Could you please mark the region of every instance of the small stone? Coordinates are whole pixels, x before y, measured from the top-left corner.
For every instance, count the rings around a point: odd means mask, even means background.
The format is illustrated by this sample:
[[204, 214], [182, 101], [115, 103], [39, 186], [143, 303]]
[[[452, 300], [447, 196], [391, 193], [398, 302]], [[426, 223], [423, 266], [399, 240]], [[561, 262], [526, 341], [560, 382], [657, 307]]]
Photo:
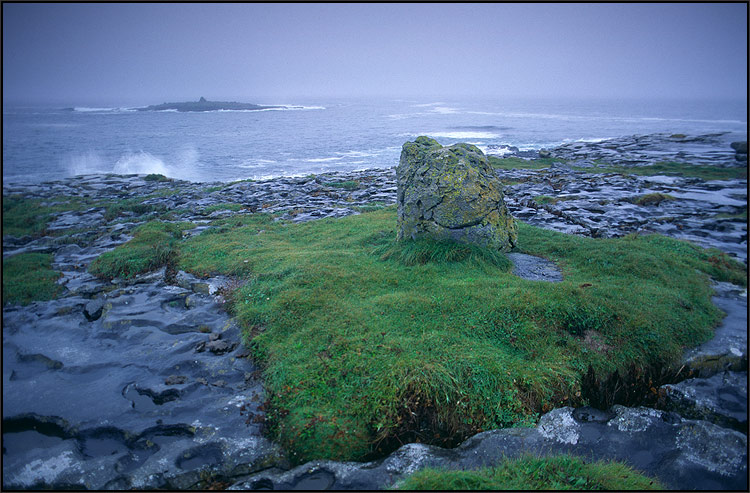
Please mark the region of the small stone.
[[220, 339], [221, 335], [218, 333], [212, 333], [210, 334], [209, 335], [209, 341], [215, 341]]
[[105, 303], [104, 299], [99, 298], [93, 300], [86, 304], [84, 308], [84, 314], [88, 321], [94, 321], [100, 318], [102, 314]]
[[227, 352], [232, 349], [232, 345], [231, 345], [225, 341], [219, 340], [209, 341], [206, 345], [205, 343], [205, 348], [209, 350], [215, 354], [222, 354]]
[[187, 382], [187, 377], [185, 376], [179, 375], [171, 375], [165, 379], [165, 384], [168, 385], [178, 385], [183, 384]]
[[208, 283], [202, 282], [196, 282], [192, 284], [191, 288], [195, 293], [200, 294], [209, 295], [210, 293], [210, 286]]

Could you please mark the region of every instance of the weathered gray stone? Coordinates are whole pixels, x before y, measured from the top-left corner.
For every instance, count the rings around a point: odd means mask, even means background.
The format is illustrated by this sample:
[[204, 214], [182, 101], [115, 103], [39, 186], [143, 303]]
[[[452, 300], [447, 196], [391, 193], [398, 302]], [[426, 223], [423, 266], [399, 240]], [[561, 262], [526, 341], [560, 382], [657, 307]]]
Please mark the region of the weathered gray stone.
[[666, 392], [666, 409], [674, 411], [685, 417], [704, 420], [723, 426], [746, 432], [748, 415], [747, 406], [747, 373], [726, 371], [707, 378], [689, 379], [675, 384], [662, 386]]
[[521, 253], [513, 252], [506, 255], [514, 264], [513, 274], [519, 277], [529, 280], [553, 282], [561, 282], [563, 279], [562, 273], [553, 262], [543, 258]]
[[457, 144], [445, 148], [434, 140], [423, 136], [403, 145], [400, 161], [397, 169], [398, 239], [426, 237], [441, 240], [452, 240], [507, 251], [515, 245], [517, 234], [516, 225], [504, 202], [501, 182], [482, 152], [471, 144]]
[[85, 305], [84, 310], [84, 314], [88, 321], [94, 321], [100, 318], [102, 312], [105, 305], [105, 300], [101, 298], [98, 298], [91, 301]]
[[272, 469], [255, 474], [232, 485], [229, 489], [312, 489], [316, 487], [332, 489], [384, 489], [396, 486], [412, 473], [426, 467], [466, 470], [496, 466], [508, 459], [527, 453], [543, 456], [565, 453], [580, 456], [587, 460], [617, 460], [660, 480], [670, 489], [747, 489], [747, 438], [740, 432], [724, 429], [706, 421], [684, 420], [672, 413], [645, 408], [630, 408], [615, 405], [608, 413], [587, 408], [577, 410], [567, 407], [556, 409], [543, 416], [536, 428], [516, 428], [486, 431], [470, 438], [457, 448], [447, 449], [421, 444], [406, 444], [384, 459], [365, 463], [322, 461], [312, 461], [287, 471]]

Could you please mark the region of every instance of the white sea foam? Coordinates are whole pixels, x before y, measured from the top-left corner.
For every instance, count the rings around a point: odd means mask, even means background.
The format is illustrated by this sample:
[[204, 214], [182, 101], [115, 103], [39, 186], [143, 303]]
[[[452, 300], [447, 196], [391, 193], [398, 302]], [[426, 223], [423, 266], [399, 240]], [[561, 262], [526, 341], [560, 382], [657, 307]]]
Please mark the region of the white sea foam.
[[147, 152], [142, 151], [135, 153], [128, 153], [119, 158], [112, 169], [112, 172], [116, 174], [162, 174], [166, 176], [170, 175], [167, 167], [163, 160]]
[[486, 155], [489, 155], [502, 157], [506, 155], [511, 154], [514, 152], [506, 148], [492, 148], [490, 149], [485, 146], [478, 146], [481, 151]]
[[440, 106], [434, 106], [436, 107], [432, 108], [431, 112], [441, 114], [455, 114], [459, 112], [459, 109], [450, 107]]
[[435, 137], [449, 138], [454, 139], [491, 139], [500, 137], [499, 134], [490, 132], [470, 131], [450, 131], [448, 132], [442, 131], [428, 133], [419, 135], [427, 135]]
[[116, 111], [117, 109], [118, 108], [102, 107], [74, 107], [74, 111], [81, 112], [103, 112]]
[[251, 110], [254, 111], [294, 111], [317, 110], [324, 110], [327, 108], [323, 106], [315, 106], [293, 105], [278, 105], [274, 104], [268, 106], [279, 106], [272, 108], [267, 108], [260, 110]]
[[367, 152], [363, 151], [349, 150], [351, 151], [339, 152], [335, 153], [344, 157], [355, 157], [353, 158], [362, 157], [373, 157], [379, 154], [378, 152]]
[[144, 151], [125, 153], [115, 160], [106, 158], [96, 151], [72, 154], [63, 159], [63, 163], [69, 176], [110, 173], [119, 174], [161, 174], [173, 178], [195, 181], [202, 179], [196, 167], [199, 161], [199, 152], [194, 148], [189, 146], [178, 150], [167, 161], [163, 158]]
[[251, 169], [264, 168], [269, 165], [276, 164], [278, 161], [272, 160], [255, 158], [255, 159], [246, 160], [236, 166], [245, 169]]
[[582, 138], [575, 140], [575, 142], [592, 143], [596, 143], [605, 141], [611, 139], [609, 138]]
[[422, 107], [439, 106], [444, 105], [447, 103], [441, 102], [431, 102], [433, 103], [415, 104], [411, 106], [416, 107]]
[[75, 176], [78, 175], [105, 173], [110, 171], [105, 164], [101, 156], [96, 152], [92, 150], [87, 152], [72, 154], [63, 159], [64, 165], [69, 175]]
[[109, 113], [130, 112], [134, 112], [138, 110], [134, 108], [120, 107], [73, 107], [74, 112], [89, 113]]
[[301, 161], [315, 163], [321, 162], [325, 162], [338, 161], [344, 159], [344, 158], [345, 157], [342, 156], [338, 157], [316, 158], [312, 158], [304, 159]]

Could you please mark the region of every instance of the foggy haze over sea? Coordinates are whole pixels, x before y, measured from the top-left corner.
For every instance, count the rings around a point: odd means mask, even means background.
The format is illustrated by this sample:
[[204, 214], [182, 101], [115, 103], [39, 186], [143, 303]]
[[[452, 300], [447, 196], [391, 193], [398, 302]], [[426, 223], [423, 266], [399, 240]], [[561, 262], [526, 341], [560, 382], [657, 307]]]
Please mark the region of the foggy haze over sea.
[[489, 154], [504, 155], [506, 146], [537, 150], [575, 141], [595, 141], [625, 136], [658, 133], [704, 134], [726, 132], [727, 142], [746, 138], [747, 120], [745, 105], [737, 101], [601, 100], [597, 101], [522, 99], [509, 100], [467, 98], [437, 101], [398, 99], [319, 99], [262, 102], [295, 104], [294, 108], [259, 111], [219, 111], [195, 113], [170, 111], [143, 112], [121, 107], [76, 107], [72, 111], [54, 107], [5, 107], [3, 118], [3, 180], [12, 181], [52, 180], [66, 176], [95, 173], [154, 173], [195, 181], [226, 181], [303, 175], [313, 173], [397, 166], [402, 143], [427, 134], [442, 143], [471, 142]]
[[[3, 8], [3, 180], [31, 180], [94, 172], [157, 173], [193, 180], [233, 180], [396, 165], [402, 143], [420, 134], [431, 135], [442, 143], [473, 142], [488, 152], [502, 144], [537, 150], [577, 140], [598, 140], [635, 134], [731, 132], [737, 139], [746, 138], [747, 4], [46, 4], [5, 4]], [[157, 113], [132, 111], [133, 107], [177, 101], [197, 101], [200, 96], [209, 100], [298, 106], [294, 109], [253, 112]]]

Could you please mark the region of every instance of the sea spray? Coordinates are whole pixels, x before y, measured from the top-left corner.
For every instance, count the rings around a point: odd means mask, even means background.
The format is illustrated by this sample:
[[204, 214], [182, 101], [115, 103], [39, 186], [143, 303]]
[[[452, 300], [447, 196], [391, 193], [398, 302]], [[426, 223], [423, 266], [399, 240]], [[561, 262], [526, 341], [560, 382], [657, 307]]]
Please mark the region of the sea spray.
[[168, 177], [169, 173], [165, 164], [161, 159], [147, 152], [141, 151], [137, 153], [129, 153], [124, 155], [117, 161], [111, 171], [116, 174], [162, 174]]

